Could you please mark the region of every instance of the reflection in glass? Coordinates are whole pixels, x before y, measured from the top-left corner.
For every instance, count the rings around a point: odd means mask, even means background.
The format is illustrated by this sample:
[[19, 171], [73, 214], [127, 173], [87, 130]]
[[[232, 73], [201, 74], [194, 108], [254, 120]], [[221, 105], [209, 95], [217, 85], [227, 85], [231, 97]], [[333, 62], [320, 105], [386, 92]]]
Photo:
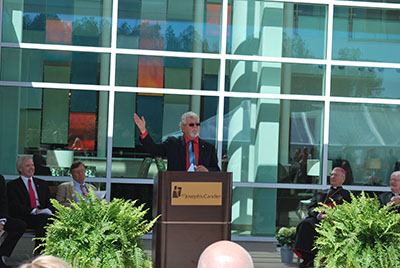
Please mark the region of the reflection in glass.
[[117, 55], [116, 85], [121, 86], [149, 87], [158, 88], [198, 89], [213, 90], [217, 90], [218, 84], [219, 60], [193, 59], [169, 57], [155, 57], [147, 56], [125, 55]]
[[121, 48], [165, 50], [170, 51], [201, 52], [219, 53], [220, 38], [221, 0], [213, 1], [205, 0], [201, 1], [187, 0], [172, 0], [163, 2], [150, 0], [136, 1], [138, 0], [120, 0], [118, 9], [118, 37], [117, 46]]
[[10, 48], [2, 48], [1, 67], [1, 80], [28, 82], [45, 82], [68, 83], [106, 85], [109, 83], [109, 54], [90, 53], [82, 52], [48, 51], [28, 49]]
[[331, 161], [349, 165], [353, 179], [353, 184], [358, 185], [389, 185], [390, 175], [395, 169], [400, 151], [399, 145], [400, 119], [399, 114], [400, 110], [399, 106], [393, 105], [363, 104], [345, 103], [331, 103], [331, 109], [329, 151], [328, 157]]
[[4, 0], [3, 23], [3, 41], [10, 42], [38, 43], [106, 47], [110, 47], [111, 33], [111, 19], [112, 1], [89, 1], [85, 0], [65, 1], [58, 1], [54, 0], [46, 1], [41, 0], [35, 1], [11, 0]]
[[69, 176], [69, 168], [73, 161], [82, 161], [87, 167], [87, 177], [105, 177], [106, 165], [106, 132], [107, 124], [108, 92], [71, 90], [6, 87], [0, 87], [0, 95], [6, 94], [9, 105], [0, 108], [2, 114], [12, 113], [12, 117], [5, 118], [1, 117], [0, 123], [8, 129], [0, 132], [1, 149], [10, 147], [10, 150], [4, 150], [1, 159], [0, 173], [7, 174], [16, 174], [15, 165], [15, 158], [20, 155], [33, 155], [37, 169], [36, 175], [57, 176]]
[[146, 119], [146, 127], [154, 142], [158, 143], [164, 140], [169, 136], [177, 136], [181, 135], [179, 123], [182, 114], [188, 111], [192, 110], [198, 114], [201, 122], [200, 133], [199, 137], [204, 140], [212, 144], [217, 148], [216, 144], [217, 126], [217, 115], [218, 97], [208, 97], [176, 95], [115, 92], [114, 126], [113, 149], [112, 176], [117, 177], [144, 178], [154, 178], [162, 168], [166, 169], [167, 165], [166, 160], [154, 158], [143, 150], [140, 141], [139, 132], [133, 121], [134, 112]]
[[224, 118], [224, 126], [223, 168], [228, 171], [233, 172], [233, 180], [243, 182], [298, 183], [321, 183], [319, 166], [321, 155], [323, 109], [323, 103], [304, 101], [292, 101], [269, 99], [251, 99], [229, 98]]
[[333, 47], [332, 58], [339, 60], [364, 61], [395, 62], [400, 62], [400, 57], [398, 51], [400, 40], [400, 22], [398, 19], [400, 15], [400, 10], [392, 9], [379, 9], [347, 7], [335, 7], [334, 12]]
[[319, 65], [294, 64], [263, 62], [238, 61], [231, 60], [227, 62], [227, 69], [229, 72], [227, 78], [226, 91], [239, 92], [268, 93], [275, 94], [297, 94], [322, 95], [324, 85], [323, 80], [325, 70], [325, 66]]
[[320, 5], [290, 3], [274, 2], [251, 0], [233, 0], [231, 15], [232, 23], [228, 23], [229, 29], [228, 28], [227, 52], [232, 54], [269, 56], [278, 57], [319, 58], [325, 58], [325, 36], [326, 6]]
[[398, 82], [400, 78], [400, 69], [382, 68], [364, 67], [334, 66], [332, 72], [332, 96], [357, 97], [386, 98], [391, 98], [396, 99], [400, 98], [400, 93], [398, 89]]

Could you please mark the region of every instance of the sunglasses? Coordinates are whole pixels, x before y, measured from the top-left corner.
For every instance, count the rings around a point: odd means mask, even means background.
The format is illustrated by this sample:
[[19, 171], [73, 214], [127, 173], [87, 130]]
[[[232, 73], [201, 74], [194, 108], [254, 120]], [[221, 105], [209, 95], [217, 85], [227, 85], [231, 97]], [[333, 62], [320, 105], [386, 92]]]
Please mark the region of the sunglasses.
[[188, 123], [190, 124], [185, 124], [188, 125], [190, 127], [194, 127], [195, 126], [199, 127], [200, 125], [200, 123]]

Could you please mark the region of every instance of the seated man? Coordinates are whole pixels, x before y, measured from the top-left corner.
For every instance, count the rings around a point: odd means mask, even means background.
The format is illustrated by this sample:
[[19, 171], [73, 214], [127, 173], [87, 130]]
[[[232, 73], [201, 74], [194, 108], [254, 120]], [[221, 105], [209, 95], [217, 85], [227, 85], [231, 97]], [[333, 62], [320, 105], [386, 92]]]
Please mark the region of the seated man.
[[0, 231], [7, 231], [4, 241], [0, 244], [0, 268], [8, 267], [4, 262], [3, 257], [5, 256], [9, 257], [10, 256], [18, 241], [23, 234], [26, 228], [26, 224], [21, 220], [9, 217], [8, 214], [8, 205], [6, 187], [4, 177], [0, 174]]
[[212, 244], [205, 249], [200, 256], [197, 268], [253, 268], [254, 266], [253, 261], [250, 255], [244, 248], [237, 244], [233, 242], [224, 240], [225, 241], [219, 241]]
[[63, 183], [59, 185], [57, 191], [56, 198], [62, 205], [70, 207], [70, 200], [79, 201], [79, 196], [75, 193], [78, 193], [85, 197], [89, 191], [90, 188], [94, 191], [98, 190], [93, 184], [85, 183], [85, 165], [81, 162], [78, 161], [71, 164], [70, 171], [73, 181]]
[[[9, 209], [11, 216], [15, 217], [22, 220], [27, 224], [27, 228], [32, 228], [36, 230], [36, 238], [45, 237], [45, 227], [49, 221], [49, 218], [52, 213], [53, 207], [50, 202], [50, 191], [47, 182], [39, 178], [33, 177], [35, 170], [34, 164], [30, 156], [23, 156], [17, 159], [17, 169], [21, 177], [7, 183], [7, 190]], [[42, 248], [39, 248], [33, 252], [37, 255], [41, 253]], [[35, 240], [35, 248], [42, 243], [38, 240]]]
[[[390, 187], [391, 191], [386, 193], [383, 193], [379, 195], [378, 199], [381, 205], [382, 206], [387, 205], [391, 206], [400, 205], [400, 171], [396, 171], [391, 174], [390, 183]], [[399, 213], [400, 211], [400, 206], [396, 206], [395, 208]]]
[[350, 193], [342, 187], [346, 177], [345, 169], [337, 167], [332, 170], [330, 178], [330, 189], [317, 192], [312, 199], [308, 212], [309, 216], [301, 221], [297, 227], [296, 234], [296, 241], [294, 251], [298, 256], [304, 260], [300, 265], [300, 267], [313, 267], [313, 263], [316, 253], [313, 249], [315, 240], [317, 233], [315, 229], [318, 222], [326, 218], [325, 214], [315, 212], [314, 209], [319, 206], [319, 203], [323, 203], [333, 207], [332, 199], [337, 204], [342, 204], [344, 200], [350, 202], [351, 200]]

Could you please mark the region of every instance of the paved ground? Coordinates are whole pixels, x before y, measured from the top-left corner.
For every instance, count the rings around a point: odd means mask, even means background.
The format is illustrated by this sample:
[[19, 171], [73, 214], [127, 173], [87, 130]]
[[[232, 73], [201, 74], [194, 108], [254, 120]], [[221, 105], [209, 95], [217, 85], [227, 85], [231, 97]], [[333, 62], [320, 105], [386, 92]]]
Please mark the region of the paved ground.
[[[276, 245], [274, 243], [262, 242], [237, 242], [249, 251], [253, 259], [256, 268], [277, 268], [294, 267], [298, 267], [297, 263], [297, 258], [295, 257], [292, 264], [285, 264], [281, 263], [280, 254], [276, 249]], [[7, 259], [7, 263], [16, 267], [22, 263], [32, 258], [32, 253], [33, 247], [32, 236], [25, 235], [18, 243], [11, 257]], [[144, 246], [146, 250], [147, 254], [151, 255], [151, 240], [146, 239], [144, 242]], [[185, 268], [183, 267], [175, 267], [178, 268]]]

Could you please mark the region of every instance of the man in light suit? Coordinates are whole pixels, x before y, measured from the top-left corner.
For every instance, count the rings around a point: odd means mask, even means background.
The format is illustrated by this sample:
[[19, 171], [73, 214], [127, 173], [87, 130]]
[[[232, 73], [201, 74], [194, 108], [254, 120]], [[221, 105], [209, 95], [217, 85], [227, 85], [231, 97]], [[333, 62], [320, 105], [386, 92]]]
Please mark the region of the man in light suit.
[[26, 228], [26, 224], [21, 220], [9, 217], [8, 212], [8, 205], [6, 187], [4, 177], [0, 174], [0, 231], [6, 231], [4, 242], [0, 246], [0, 268], [10, 267], [4, 263], [3, 258], [5, 256], [9, 257], [10, 256], [18, 241], [23, 234]]
[[183, 135], [178, 137], [169, 137], [163, 142], [159, 144], [155, 144], [148, 133], [146, 127], [146, 122], [143, 116], [139, 117], [135, 112], [134, 118], [135, 124], [139, 128], [141, 141], [145, 151], [155, 156], [167, 157], [168, 161], [168, 171], [187, 171], [192, 167], [193, 171], [203, 172], [214, 171], [220, 171], [214, 146], [198, 137], [200, 127], [199, 118], [197, 114], [193, 112], [187, 112], [182, 115], [180, 125]]
[[[33, 161], [30, 156], [23, 156], [17, 159], [17, 169], [20, 175], [20, 177], [7, 183], [7, 190], [9, 211], [11, 216], [22, 220], [27, 224], [27, 228], [31, 228], [35, 229], [37, 238], [44, 237], [45, 235], [45, 227], [49, 222], [49, 218], [54, 208], [50, 202], [50, 193], [48, 183], [41, 179], [34, 177], [35, 169]], [[36, 255], [41, 253], [42, 248], [39, 248], [34, 252]], [[35, 249], [42, 241], [35, 240]]]
[[59, 185], [57, 191], [56, 198], [62, 205], [67, 206], [71, 206], [70, 202], [71, 200], [75, 201], [79, 201], [78, 193], [85, 198], [85, 197], [91, 188], [94, 192], [97, 190], [95, 186], [91, 184], [85, 182], [85, 167], [83, 163], [79, 161], [72, 163], [70, 168], [70, 172], [73, 179], [73, 181], [63, 183]]

